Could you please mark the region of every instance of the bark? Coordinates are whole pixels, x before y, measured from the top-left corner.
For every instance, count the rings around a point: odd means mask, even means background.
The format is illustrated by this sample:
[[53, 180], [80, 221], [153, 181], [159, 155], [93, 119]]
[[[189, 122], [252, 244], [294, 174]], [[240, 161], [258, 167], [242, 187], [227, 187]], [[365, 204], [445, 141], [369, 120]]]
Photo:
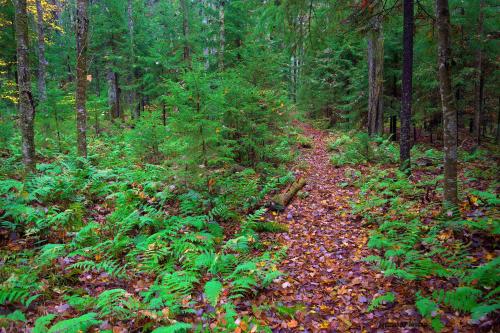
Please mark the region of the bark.
[[184, 61], [189, 62], [190, 58], [190, 51], [191, 53], [189, 42], [189, 9], [188, 5], [187, 0], [181, 0], [180, 2], [182, 14], [183, 16], [183, 34], [184, 42], [183, 53], [183, 57]]
[[15, 25], [17, 49], [17, 67], [18, 81], [19, 103], [19, 117], [22, 140], [22, 150], [23, 162], [27, 171], [34, 171], [35, 167], [35, 154], [34, 131], [35, 107], [31, 87], [28, 52], [28, 20], [26, 0], [14, 0], [15, 8]]
[[453, 104], [453, 94], [451, 84], [451, 48], [450, 17], [448, 0], [436, 0], [437, 25], [438, 31], [438, 65], [440, 93], [442, 107], [443, 123], [444, 165], [444, 189], [443, 206], [447, 207], [451, 205], [455, 207], [458, 203], [457, 186], [457, 116], [455, 108]]
[[382, 18], [378, 15], [371, 19], [370, 30], [368, 33], [368, 69], [369, 85], [368, 108], [368, 131], [369, 135], [379, 134], [379, 135], [383, 133], [383, 72], [384, 44], [382, 26]]
[[224, 70], [224, 61], [225, 39], [225, 0], [220, 0], [219, 17], [220, 28], [219, 35], [219, 70], [222, 71]]
[[497, 117], [496, 137], [496, 141], [495, 139], [496, 144], [499, 144], [500, 142], [500, 96], [498, 99]]
[[43, 16], [44, 12], [41, 4], [41, 0], [36, 0], [37, 20], [38, 46], [38, 61], [39, 65], [38, 70], [38, 88], [39, 100], [42, 102], [46, 101], [47, 97], [46, 90], [46, 70], [47, 62], [45, 56], [45, 36]]
[[402, 82], [402, 89], [401, 110], [400, 117], [401, 121], [400, 138], [400, 169], [409, 171], [411, 166], [410, 152], [411, 148], [410, 134], [412, 107], [412, 85], [413, 63], [413, 41], [414, 19], [414, 0], [404, 0], [403, 14], [404, 18], [403, 37], [403, 59]]
[[475, 144], [475, 149], [479, 146], [481, 142], [481, 124], [483, 109], [484, 78], [483, 63], [482, 41], [483, 31], [484, 14], [483, 10], [484, 4], [484, 0], [481, 0], [480, 3], [478, 23], [478, 48], [476, 58], [477, 56], [475, 91], [475, 100], [474, 125], [473, 130], [474, 134]]
[[[127, 6], [128, 26], [130, 41], [131, 62], [134, 64], [135, 60], [134, 26], [133, 13], [133, 0], [128, 0]], [[130, 103], [132, 111], [131, 114], [132, 118], [138, 119], [139, 117], [137, 110], [135, 106], [136, 102], [136, 93], [135, 88], [130, 90], [129, 95]], [[129, 81], [133, 86], [136, 81], [136, 73], [134, 68], [129, 75]]]
[[87, 157], [87, 145], [86, 140], [87, 122], [86, 99], [87, 77], [87, 59], [88, 37], [87, 0], [77, 0], [76, 42], [77, 48], [77, 61], [76, 70], [77, 74], [76, 85], [76, 108], [77, 130], [77, 146], [79, 156]]
[[107, 75], [108, 85], [108, 102], [110, 109], [110, 115], [112, 120], [120, 117], [121, 111], [120, 113], [119, 91], [118, 78], [118, 74], [109, 68]]
[[273, 197], [271, 205], [275, 210], [282, 210], [291, 201], [298, 191], [302, 189], [306, 184], [306, 180], [304, 178], [300, 178], [292, 184], [289, 190], [284, 193], [280, 194], [277, 195]]

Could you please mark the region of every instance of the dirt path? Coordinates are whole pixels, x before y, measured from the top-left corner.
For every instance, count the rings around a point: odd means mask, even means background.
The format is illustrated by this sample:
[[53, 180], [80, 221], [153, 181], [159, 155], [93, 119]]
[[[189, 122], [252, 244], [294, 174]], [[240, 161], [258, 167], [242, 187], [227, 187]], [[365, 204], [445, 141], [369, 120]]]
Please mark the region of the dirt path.
[[304, 198], [296, 197], [284, 212], [275, 216], [275, 220], [289, 225], [289, 233], [272, 236], [274, 242], [278, 240], [289, 248], [287, 258], [279, 269], [288, 275], [267, 295], [275, 304], [282, 303], [288, 306], [305, 306], [304, 310], [298, 312], [294, 319], [283, 320], [283, 317], [267, 318], [274, 332], [304, 331], [311, 332], [376, 332], [414, 332], [419, 325], [413, 306], [397, 303], [371, 313], [366, 313], [366, 309], [373, 297], [386, 291], [393, 291], [398, 299], [403, 296], [405, 288], [395, 280], [384, 278], [359, 259], [370, 254], [366, 247], [367, 232], [350, 213], [349, 200], [358, 200], [358, 191], [353, 187], [340, 185], [346, 181], [345, 168], [336, 168], [330, 163], [326, 140], [327, 133], [303, 125], [305, 135], [313, 139], [313, 148], [303, 151], [302, 158], [308, 165], [306, 170], [298, 173], [307, 178], [307, 184], [304, 190], [310, 194]]

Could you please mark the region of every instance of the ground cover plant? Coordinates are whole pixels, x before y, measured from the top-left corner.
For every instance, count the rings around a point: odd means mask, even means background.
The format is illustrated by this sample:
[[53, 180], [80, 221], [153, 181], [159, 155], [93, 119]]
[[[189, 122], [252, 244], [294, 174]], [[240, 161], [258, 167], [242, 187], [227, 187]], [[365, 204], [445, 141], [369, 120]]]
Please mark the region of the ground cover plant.
[[200, 0], [0, 0], [0, 331], [33, 333], [80, 332], [238, 332], [500, 332], [499, 273], [499, 155], [500, 129], [498, 63], [498, 4], [492, 0]]

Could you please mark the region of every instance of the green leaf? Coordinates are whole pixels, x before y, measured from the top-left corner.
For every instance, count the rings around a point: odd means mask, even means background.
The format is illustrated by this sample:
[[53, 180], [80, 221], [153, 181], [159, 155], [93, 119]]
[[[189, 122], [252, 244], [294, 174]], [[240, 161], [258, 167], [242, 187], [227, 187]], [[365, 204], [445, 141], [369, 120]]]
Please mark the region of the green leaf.
[[57, 315], [51, 314], [47, 314], [36, 319], [35, 324], [33, 329], [33, 333], [47, 333], [48, 331], [48, 327], [47, 327], [50, 323], [56, 316]]
[[99, 324], [102, 322], [96, 318], [97, 314], [92, 312], [83, 315], [79, 317], [61, 321], [58, 322], [49, 329], [47, 333], [73, 333], [86, 332], [88, 328]]
[[223, 287], [222, 283], [216, 279], [212, 279], [205, 284], [204, 291], [206, 297], [211, 305], [214, 306], [217, 304], [219, 297]]
[[168, 326], [159, 327], [152, 331], [152, 333], [170, 333], [185, 332], [190, 329], [192, 329], [192, 325], [187, 323], [179, 322], [176, 323]]

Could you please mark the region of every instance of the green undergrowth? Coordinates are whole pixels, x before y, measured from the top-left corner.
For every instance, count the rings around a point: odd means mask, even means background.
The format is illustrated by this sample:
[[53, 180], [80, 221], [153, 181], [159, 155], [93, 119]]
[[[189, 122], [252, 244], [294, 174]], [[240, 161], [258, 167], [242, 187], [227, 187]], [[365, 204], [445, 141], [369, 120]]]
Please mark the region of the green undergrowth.
[[369, 162], [386, 163], [395, 163], [399, 158], [399, 150], [390, 140], [381, 137], [371, 138], [365, 133], [360, 133], [350, 132], [348, 133], [344, 133], [334, 138], [328, 142], [328, 148], [331, 152], [331, 162], [336, 166], [364, 164]]
[[[363, 225], [371, 229], [368, 245], [374, 253], [363, 259], [385, 275], [404, 280], [416, 281], [423, 288], [415, 292], [415, 305], [422, 317], [434, 330], [439, 331], [446, 327], [442, 318], [443, 311], [457, 311], [463, 316], [470, 316], [470, 323], [473, 324], [497, 313], [500, 308], [500, 259], [495, 253], [500, 235], [500, 222], [498, 218], [498, 196], [494, 190], [499, 186], [495, 175], [498, 169], [486, 153], [460, 153], [464, 170], [464, 176], [460, 185], [461, 201], [460, 207], [442, 212], [440, 204], [441, 182], [442, 178], [434, 174], [441, 163], [441, 153], [423, 146], [417, 146], [412, 150], [413, 168], [411, 176], [399, 171], [396, 164], [374, 164], [364, 173], [346, 168], [347, 186], [352, 185], [360, 189], [359, 200], [352, 202], [353, 213], [361, 217]], [[346, 160], [340, 164], [354, 164], [370, 161], [371, 148], [375, 152], [371, 161], [383, 163], [389, 161], [396, 146], [389, 149], [382, 143], [375, 142], [366, 145], [362, 134], [353, 140], [343, 135], [333, 141], [332, 147], [347, 152]], [[484, 171], [477, 174], [477, 178], [467, 177], [479, 164]], [[380, 299], [374, 299], [369, 311], [378, 306]], [[369, 146], [367, 155], [360, 153]], [[471, 187], [477, 186], [479, 180], [482, 190]], [[333, 156], [332, 160], [337, 161], [341, 158]], [[427, 284], [433, 279], [432, 288]], [[389, 154], [383, 157], [384, 152]]]
[[[286, 232], [284, 225], [266, 221], [263, 206], [266, 197], [293, 180], [293, 175], [286, 170], [286, 165], [293, 157], [290, 147], [299, 143], [299, 134], [284, 123], [279, 127], [280, 135], [270, 135], [277, 129], [259, 128], [264, 134], [255, 136], [246, 148], [234, 142], [229, 133], [224, 136], [223, 146], [214, 142], [203, 150], [193, 133], [192, 141], [197, 150], [186, 150], [169, 142], [169, 131], [175, 131], [175, 123], [165, 128], [144, 121], [122, 133], [104, 134], [90, 140], [88, 160], [71, 155], [60, 155], [48, 149], [46, 163], [38, 163], [36, 173], [21, 178], [17, 172], [18, 152], [11, 152], [13, 162], [0, 179], [0, 234], [2, 263], [0, 269], [0, 308], [5, 315], [0, 316], [0, 328], [31, 327], [34, 332], [81, 332], [104, 325], [133, 325], [145, 332], [182, 332], [187, 330], [204, 331], [210, 324], [213, 331], [232, 331], [242, 322], [261, 331], [267, 330], [258, 319], [238, 314], [237, 305], [240, 299], [253, 298], [283, 274], [276, 267], [285, 254], [285, 249], [278, 246], [264, 246], [260, 241], [260, 232]], [[158, 142], [141, 150], [145, 136]], [[157, 155], [143, 154], [151, 151], [158, 148]], [[46, 309], [42, 313], [36, 311], [41, 305]], [[67, 311], [56, 311], [62, 305]], [[259, 154], [250, 154], [256, 148]], [[260, 150], [264, 145], [269, 152]]]

